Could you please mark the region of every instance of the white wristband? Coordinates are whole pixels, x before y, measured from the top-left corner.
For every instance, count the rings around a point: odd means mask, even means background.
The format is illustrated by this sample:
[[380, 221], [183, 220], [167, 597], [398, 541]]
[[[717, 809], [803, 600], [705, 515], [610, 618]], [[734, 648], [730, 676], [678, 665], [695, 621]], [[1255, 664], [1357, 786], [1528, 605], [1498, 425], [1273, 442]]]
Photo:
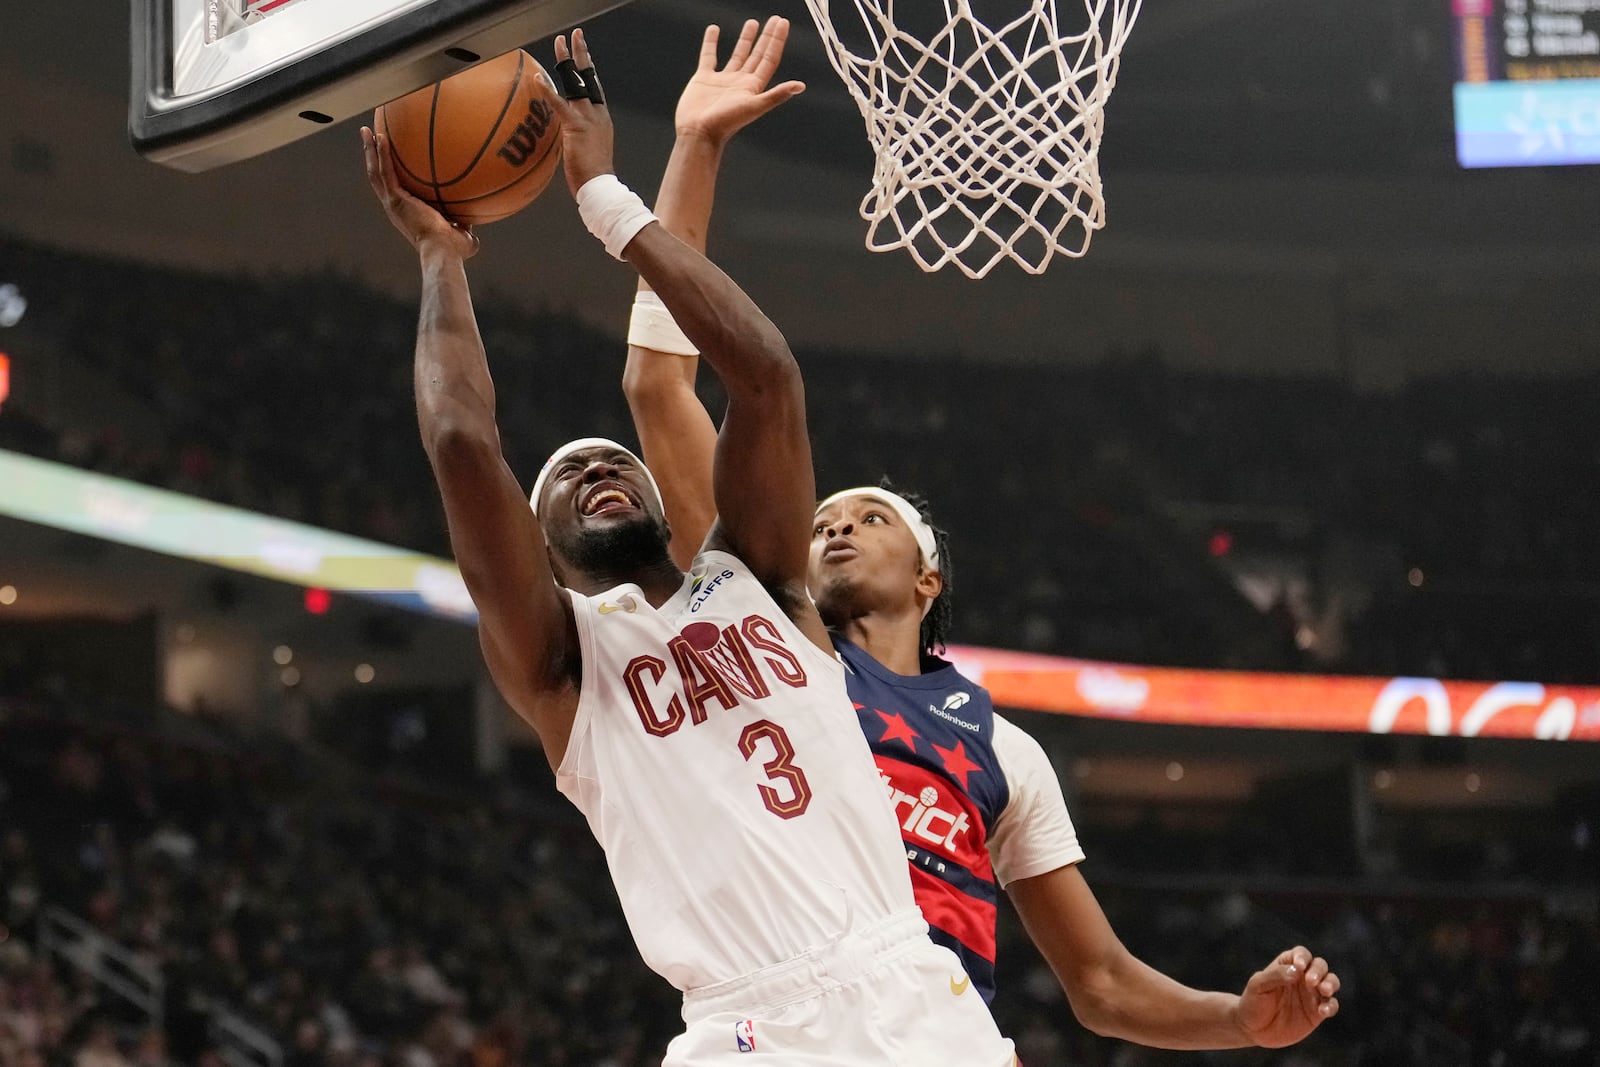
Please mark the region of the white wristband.
[[606, 173], [591, 178], [577, 191], [576, 200], [582, 220], [591, 233], [602, 241], [607, 251], [616, 259], [622, 260], [625, 247], [644, 227], [657, 219], [640, 197], [625, 186], [614, 174]]
[[636, 296], [631, 315], [628, 336], [629, 344], [679, 356], [698, 356], [699, 351], [682, 331], [658, 294], [650, 290], [640, 290]]

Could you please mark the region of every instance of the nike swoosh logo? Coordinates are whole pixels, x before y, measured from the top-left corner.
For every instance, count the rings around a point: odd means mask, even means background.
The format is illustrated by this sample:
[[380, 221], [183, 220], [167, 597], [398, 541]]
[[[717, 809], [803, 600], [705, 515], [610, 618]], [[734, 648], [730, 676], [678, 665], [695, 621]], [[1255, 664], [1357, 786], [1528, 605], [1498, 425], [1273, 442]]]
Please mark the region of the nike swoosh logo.
[[632, 595], [622, 597], [620, 604], [614, 604], [602, 602], [599, 608], [599, 614], [604, 615], [620, 611], [633, 614], [637, 609], [637, 603]]
[[949, 981], [951, 993], [956, 996], [960, 996], [964, 994], [970, 986], [970, 977], [964, 976], [959, 983], [952, 977]]

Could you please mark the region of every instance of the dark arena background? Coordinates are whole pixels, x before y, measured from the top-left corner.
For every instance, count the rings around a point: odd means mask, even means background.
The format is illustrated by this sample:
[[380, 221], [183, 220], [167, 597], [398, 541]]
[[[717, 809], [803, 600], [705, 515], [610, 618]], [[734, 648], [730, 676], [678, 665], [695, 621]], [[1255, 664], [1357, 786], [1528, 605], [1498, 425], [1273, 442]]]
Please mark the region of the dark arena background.
[[[857, 208], [873, 168], [858, 113], [830, 69], [804, 6], [778, 0], [795, 27], [782, 73], [809, 91], [741, 134], [728, 151], [708, 250], [788, 336], [804, 370], [820, 491], [891, 477], [928, 495], [952, 545], [956, 659], [1051, 756], [1087, 857], [1081, 868], [1123, 941], [1144, 961], [1195, 987], [1234, 991], [1279, 948], [1307, 944], [1341, 976], [1340, 1013], [1299, 1046], [1279, 1051], [1160, 1053], [1085, 1031], [1012, 914], [1003, 911], [996, 1015], [1027, 1066], [1590, 1067], [1600, 1063], [1600, 160], [1599, 14], [1559, 0], [1148, 0], [1124, 54], [1101, 154], [1108, 222], [1085, 258], [970, 280], [864, 250]], [[680, 1024], [678, 995], [639, 962], [597, 846], [487, 678], [418, 432], [411, 392], [416, 262], [366, 190], [354, 120], [232, 166], [186, 175], [142, 160], [128, 144], [128, 13], [117, 5], [13, 3], [0, 12], [0, 1064], [19, 1067], [654, 1067]], [[620, 385], [633, 276], [586, 235], [559, 178], [534, 206], [488, 228], [471, 268], [510, 465], [527, 486], [551, 445], [584, 432], [634, 440]], [[618, 172], [650, 200], [672, 139], [672, 109], [705, 25], [771, 13], [703, 0], [639, 0], [588, 22], [616, 109]]]

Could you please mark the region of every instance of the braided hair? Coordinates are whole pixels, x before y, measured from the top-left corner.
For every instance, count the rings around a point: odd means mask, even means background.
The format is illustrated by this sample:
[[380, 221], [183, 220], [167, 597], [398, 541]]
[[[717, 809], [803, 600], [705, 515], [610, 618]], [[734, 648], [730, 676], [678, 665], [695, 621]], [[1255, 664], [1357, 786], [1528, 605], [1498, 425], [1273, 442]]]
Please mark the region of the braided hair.
[[879, 487], [896, 493], [910, 503], [933, 531], [939, 563], [938, 570], [942, 578], [942, 589], [921, 621], [920, 639], [922, 652], [926, 655], [940, 655], [945, 651], [947, 639], [953, 622], [951, 560], [946, 532], [934, 523], [926, 496], [918, 492], [905, 490], [895, 486], [886, 474], [880, 479]]

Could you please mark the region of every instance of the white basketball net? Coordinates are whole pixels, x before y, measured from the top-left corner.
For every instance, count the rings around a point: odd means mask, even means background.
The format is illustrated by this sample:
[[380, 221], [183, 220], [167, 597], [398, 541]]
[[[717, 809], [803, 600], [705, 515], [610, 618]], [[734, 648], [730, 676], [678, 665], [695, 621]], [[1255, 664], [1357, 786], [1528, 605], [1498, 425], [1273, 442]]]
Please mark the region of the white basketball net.
[[1143, 0], [1062, 0], [1075, 24], [1062, 26], [1054, 0], [1026, 0], [1029, 8], [1019, 17], [992, 30], [974, 14], [972, 0], [942, 0], [945, 19], [940, 29], [931, 0], [903, 4], [901, 20], [920, 18], [919, 34], [896, 22], [895, 0], [853, 0], [860, 22], [843, 35], [830, 17], [830, 0], [807, 0], [835, 68], [861, 109], [876, 160], [872, 191], [863, 199], [859, 213], [868, 223], [866, 246], [875, 252], [906, 248], [923, 270], [931, 272], [953, 264], [969, 277], [980, 278], [1006, 258], [1033, 274], [1042, 273], [1056, 253], [1078, 258], [1087, 251], [1093, 233], [1105, 224], [1098, 159], [1105, 105], [1115, 83], [1120, 53]]

